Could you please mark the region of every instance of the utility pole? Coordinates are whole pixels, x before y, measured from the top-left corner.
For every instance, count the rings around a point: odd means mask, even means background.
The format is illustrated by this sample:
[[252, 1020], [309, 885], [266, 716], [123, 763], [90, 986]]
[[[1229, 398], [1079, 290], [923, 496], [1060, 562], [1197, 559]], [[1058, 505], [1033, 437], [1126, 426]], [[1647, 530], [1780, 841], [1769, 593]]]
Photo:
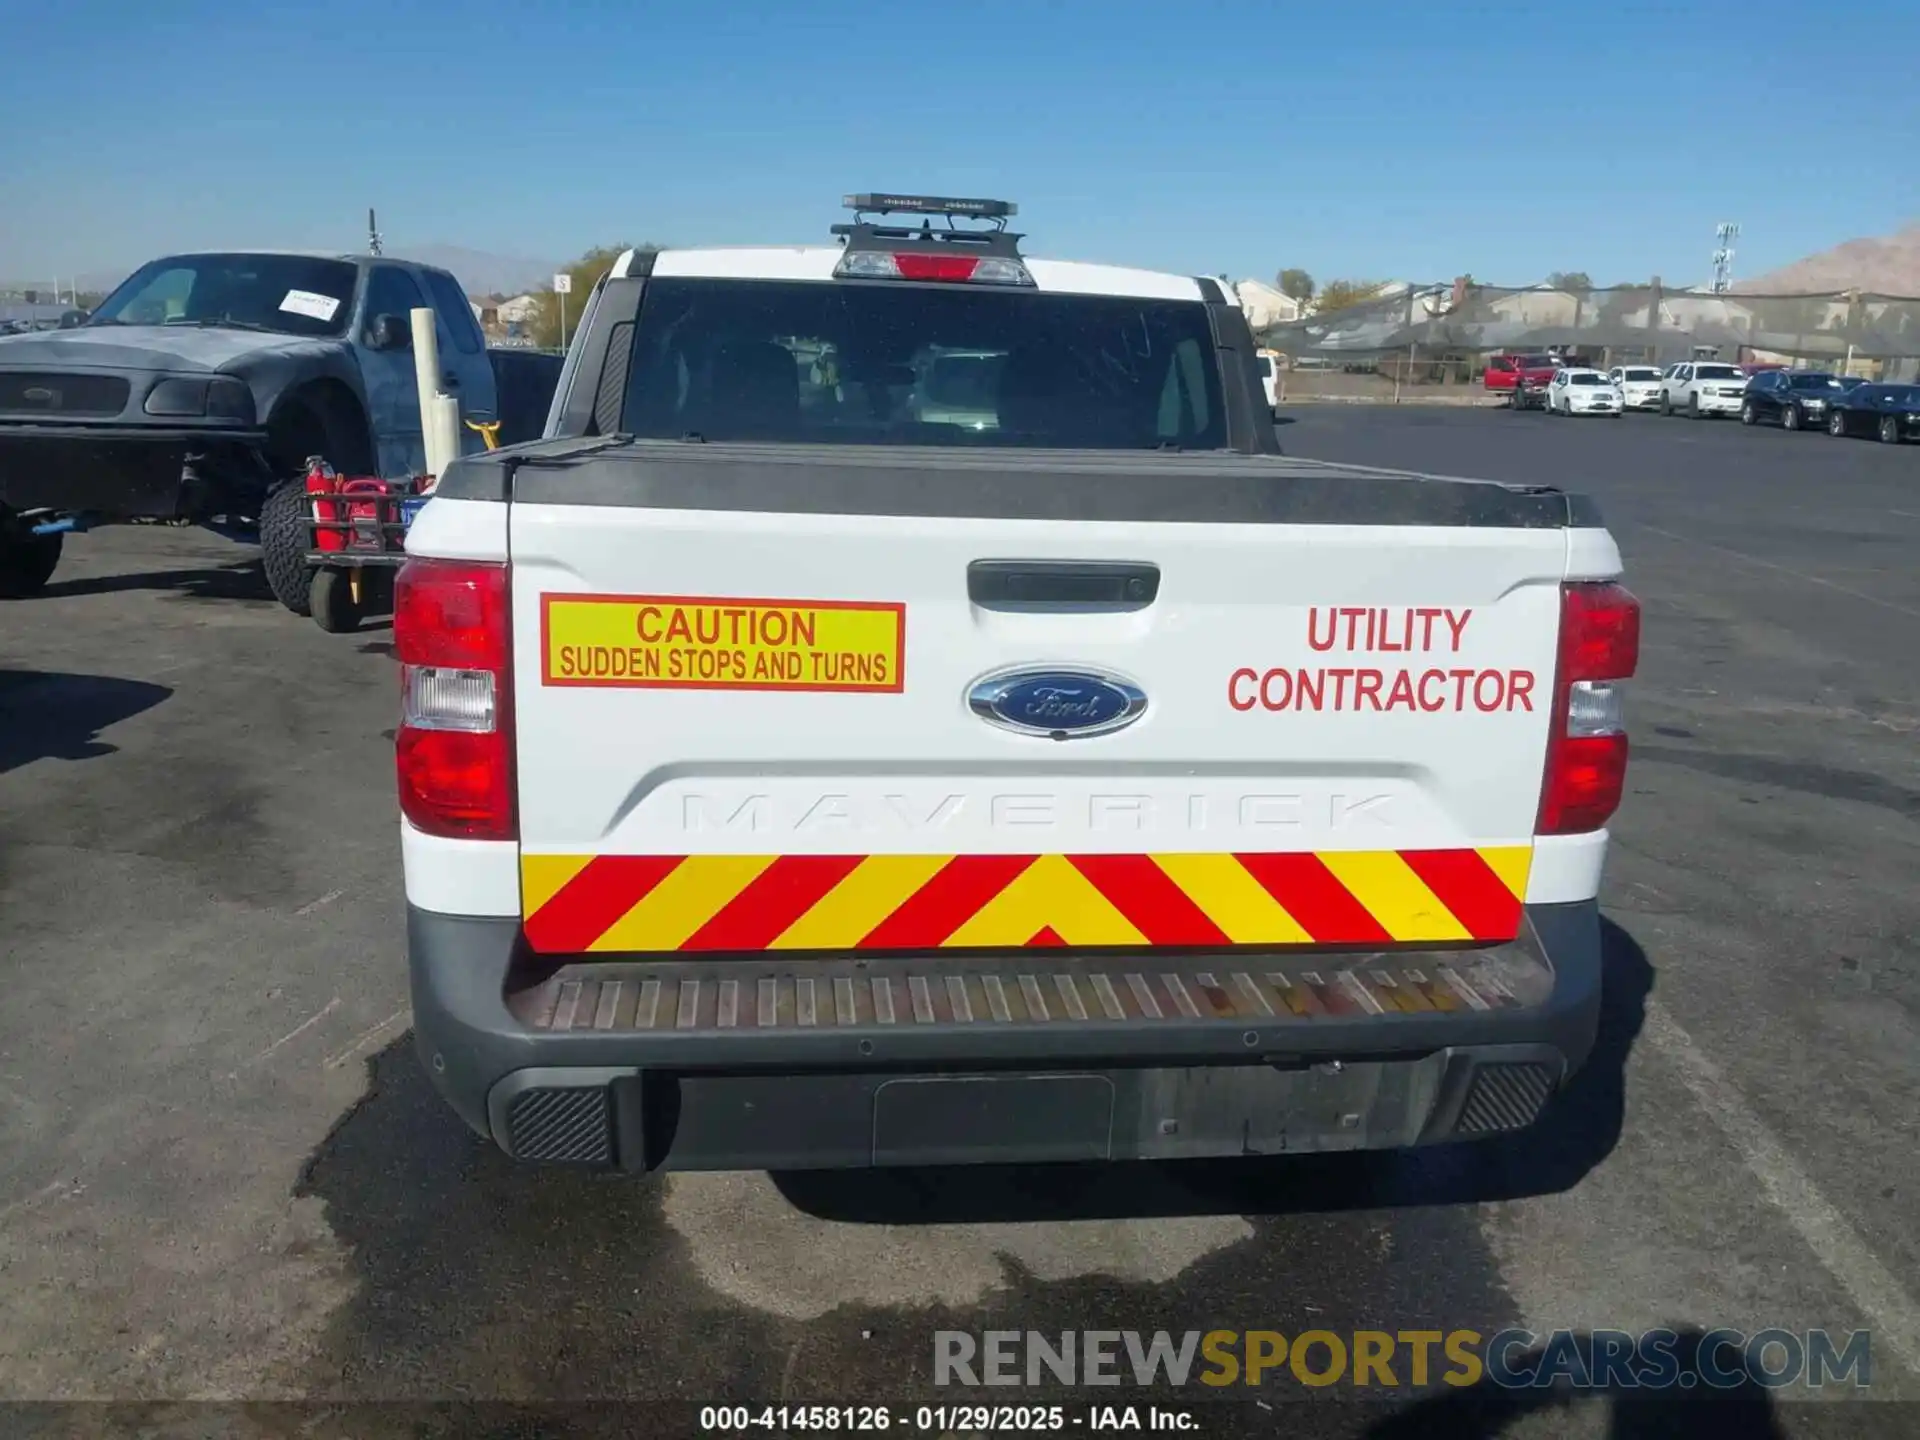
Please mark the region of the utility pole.
[[368, 219], [369, 253], [376, 257], [382, 255], [383, 251], [382, 239], [377, 229], [374, 209], [370, 207], [368, 211]]
[[1716, 239], [1717, 245], [1712, 257], [1713, 273], [1710, 289], [1713, 293], [1725, 293], [1730, 290], [1732, 261], [1734, 253], [1733, 244], [1741, 232], [1738, 223], [1722, 223], [1716, 227]]

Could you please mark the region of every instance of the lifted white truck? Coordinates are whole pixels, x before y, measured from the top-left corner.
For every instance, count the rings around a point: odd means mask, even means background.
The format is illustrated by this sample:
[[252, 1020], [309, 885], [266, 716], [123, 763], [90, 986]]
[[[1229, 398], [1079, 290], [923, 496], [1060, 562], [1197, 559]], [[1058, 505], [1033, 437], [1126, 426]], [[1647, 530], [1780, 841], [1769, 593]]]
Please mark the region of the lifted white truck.
[[[1562, 491], [1311, 463], [1279, 454], [1243, 314], [1205, 279], [1025, 258], [998, 202], [863, 196], [830, 247], [669, 251], [619, 262], [591, 296], [542, 441], [458, 461], [409, 533], [394, 622], [405, 697], [397, 744], [415, 1029], [422, 1060], [455, 1111], [517, 1158], [637, 1171], [1218, 1156], [1419, 1145], [1526, 1127], [1592, 1049], [1603, 975], [1596, 891], [1627, 756], [1618, 685], [1635, 669], [1640, 614], [1593, 506]], [[999, 361], [989, 404], [923, 415], [925, 367], [956, 352]]]

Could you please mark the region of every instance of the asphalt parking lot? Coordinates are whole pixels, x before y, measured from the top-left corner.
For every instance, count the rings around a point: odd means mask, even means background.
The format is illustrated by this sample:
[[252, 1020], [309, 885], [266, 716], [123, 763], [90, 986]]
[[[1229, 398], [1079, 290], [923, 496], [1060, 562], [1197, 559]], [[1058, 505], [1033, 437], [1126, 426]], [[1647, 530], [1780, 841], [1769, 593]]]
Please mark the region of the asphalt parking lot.
[[[78, 538], [46, 595], [0, 611], [0, 1400], [800, 1401], [925, 1398], [934, 1329], [1708, 1329], [1873, 1331], [1873, 1395], [1920, 1402], [1920, 1022], [1920, 450], [1674, 419], [1566, 420], [1494, 411], [1301, 405], [1279, 431], [1290, 453], [1445, 473], [1561, 483], [1598, 497], [1645, 608], [1645, 650], [1630, 702], [1636, 758], [1607, 873], [1609, 1003], [1598, 1052], [1543, 1130], [1487, 1151], [1133, 1170], [678, 1176], [659, 1184], [517, 1168], [458, 1125], [411, 1054], [390, 753], [395, 687], [384, 629], [331, 637], [273, 604], [246, 552], [193, 530], [120, 529]], [[1873, 1401], [1777, 1403], [1757, 1388], [1729, 1396], [1711, 1421], [1694, 1405], [1638, 1413], [1647, 1424], [1731, 1434], [1914, 1434], [1920, 1410]], [[1606, 1434], [1606, 1402], [1538, 1409], [1511, 1395], [1458, 1393], [1398, 1409], [1399, 1433]], [[254, 1433], [375, 1434], [415, 1422], [397, 1411], [196, 1410], [137, 1413], [151, 1433]], [[1203, 1433], [1350, 1433], [1363, 1418], [1298, 1389], [1206, 1405]], [[527, 1435], [608, 1425], [666, 1434], [666, 1411], [547, 1415]], [[41, 1413], [48, 1434], [109, 1411]]]

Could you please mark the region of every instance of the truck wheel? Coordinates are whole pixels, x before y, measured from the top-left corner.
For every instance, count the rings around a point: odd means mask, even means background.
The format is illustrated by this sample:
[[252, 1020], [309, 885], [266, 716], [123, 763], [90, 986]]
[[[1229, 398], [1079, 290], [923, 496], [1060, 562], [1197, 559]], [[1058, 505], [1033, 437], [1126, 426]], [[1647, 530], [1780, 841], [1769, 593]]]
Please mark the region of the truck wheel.
[[62, 553], [64, 536], [59, 533], [37, 536], [0, 529], [0, 599], [18, 599], [30, 597], [43, 589], [56, 569]]
[[1751, 401], [1744, 401], [1740, 413], [1740, 420], [1743, 425], [1752, 426], [1756, 424], [1757, 414], [1755, 407]]
[[263, 568], [270, 590], [285, 608], [300, 617], [311, 614], [309, 593], [315, 571], [305, 560], [310, 537], [304, 487], [292, 480], [271, 490], [262, 508], [259, 527]]
[[1799, 407], [1794, 404], [1790, 403], [1783, 408], [1781, 423], [1783, 429], [1790, 431], [1799, 431], [1802, 427], [1802, 416]]
[[1671, 396], [1663, 390], [1659, 400], [1659, 412], [1662, 416], [1671, 417], [1674, 412], [1671, 403]]
[[1701, 412], [1698, 395], [1694, 394], [1689, 397], [1688, 406], [1688, 418], [1698, 421], [1701, 417]]
[[1832, 410], [1829, 414], [1827, 424], [1827, 431], [1830, 436], [1838, 438], [1843, 438], [1847, 434], [1845, 416], [1839, 410]]
[[350, 633], [357, 629], [362, 618], [362, 606], [353, 598], [350, 573], [344, 569], [315, 568], [309, 587], [308, 603], [311, 615], [323, 630], [332, 633]]

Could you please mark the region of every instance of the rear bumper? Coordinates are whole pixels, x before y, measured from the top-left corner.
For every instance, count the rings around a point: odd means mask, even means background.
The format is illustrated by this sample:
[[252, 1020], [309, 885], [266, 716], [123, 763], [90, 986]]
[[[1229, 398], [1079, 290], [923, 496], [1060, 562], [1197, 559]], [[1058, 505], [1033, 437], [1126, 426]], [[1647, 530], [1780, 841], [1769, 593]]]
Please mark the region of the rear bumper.
[[[255, 428], [207, 424], [186, 426], [0, 424], [0, 505], [16, 511], [42, 510], [97, 514], [109, 519], [178, 518], [222, 511], [228, 504], [264, 493], [264, 470], [250, 462], [265, 434]], [[202, 457], [216, 457], [216, 464], [202, 463]]]
[[530, 976], [517, 922], [408, 911], [415, 1041], [433, 1082], [472, 1128], [518, 1158], [641, 1170], [796, 1168], [1019, 1161], [1156, 1159], [1400, 1147], [1524, 1127], [1591, 1052], [1600, 1008], [1601, 953], [1596, 904], [1530, 906], [1521, 939], [1492, 949], [1364, 954], [1047, 956], [1045, 952], [957, 959], [588, 963]]

